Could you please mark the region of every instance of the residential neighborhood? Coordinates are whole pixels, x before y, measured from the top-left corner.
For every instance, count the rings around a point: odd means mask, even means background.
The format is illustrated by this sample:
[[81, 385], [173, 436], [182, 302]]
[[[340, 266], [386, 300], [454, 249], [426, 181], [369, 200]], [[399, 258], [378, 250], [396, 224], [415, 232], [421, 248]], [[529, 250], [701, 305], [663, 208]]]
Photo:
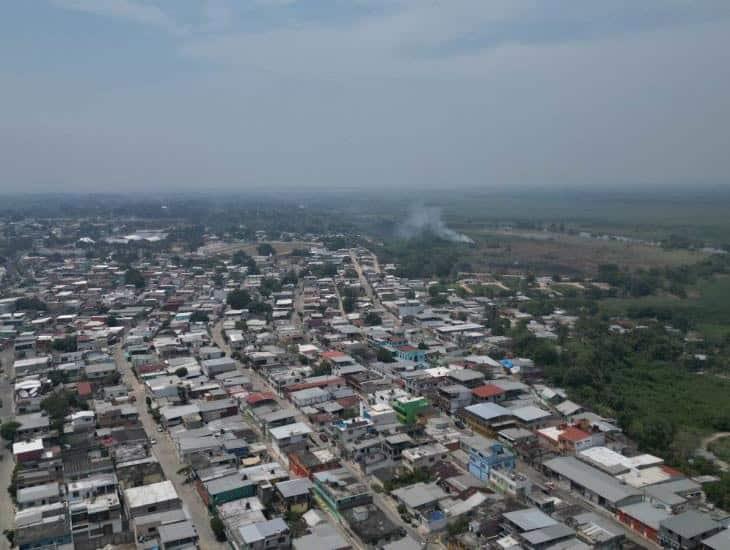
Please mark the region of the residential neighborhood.
[[[641, 452], [613, 419], [598, 415], [590, 402], [578, 403], [542, 376], [542, 358], [517, 356], [511, 337], [494, 327], [522, 324], [535, 338], [555, 341], [570, 335], [577, 318], [558, 309], [539, 316], [513, 308], [510, 288], [484, 274], [464, 274], [458, 288], [488, 284], [500, 287], [498, 298], [481, 296], [430, 280], [398, 277], [396, 264], [384, 264], [366, 247], [327, 248], [322, 235], [296, 235], [302, 244], [278, 254], [262, 230], [250, 246], [209, 238], [193, 253], [164, 248], [125, 261], [95, 257], [93, 247], [58, 249], [51, 255], [24, 255], [17, 267], [29, 284], [6, 288], [0, 307], [2, 348], [3, 478], [8, 490], [3, 507], [3, 528], [12, 547], [90, 550], [96, 548], [177, 549], [416, 550], [426, 548], [548, 549], [553, 550], [656, 548], [720, 550], [730, 548], [730, 515], [707, 501], [703, 487], [713, 476], [687, 476], [660, 457]], [[121, 248], [129, 242], [157, 243], [165, 235], [151, 231], [106, 238]]]

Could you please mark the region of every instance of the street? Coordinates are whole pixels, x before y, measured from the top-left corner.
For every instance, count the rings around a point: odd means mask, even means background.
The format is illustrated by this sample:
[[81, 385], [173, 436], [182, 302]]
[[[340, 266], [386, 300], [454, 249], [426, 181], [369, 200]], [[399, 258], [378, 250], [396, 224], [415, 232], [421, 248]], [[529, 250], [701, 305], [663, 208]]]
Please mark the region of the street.
[[202, 549], [214, 549], [223, 550], [227, 549], [229, 545], [217, 541], [210, 527], [210, 517], [207, 509], [192, 483], [186, 483], [186, 476], [177, 473], [183, 465], [178, 462], [175, 450], [171, 440], [166, 432], [157, 433], [157, 424], [147, 410], [145, 389], [143, 384], [138, 381], [133, 372], [131, 366], [126, 360], [121, 346], [117, 346], [114, 355], [117, 366], [122, 375], [125, 382], [133, 389], [140, 420], [149, 438], [157, 439], [157, 444], [152, 446], [152, 453], [160, 462], [166, 478], [172, 481], [178, 493], [190, 515], [199, 535], [199, 544]]

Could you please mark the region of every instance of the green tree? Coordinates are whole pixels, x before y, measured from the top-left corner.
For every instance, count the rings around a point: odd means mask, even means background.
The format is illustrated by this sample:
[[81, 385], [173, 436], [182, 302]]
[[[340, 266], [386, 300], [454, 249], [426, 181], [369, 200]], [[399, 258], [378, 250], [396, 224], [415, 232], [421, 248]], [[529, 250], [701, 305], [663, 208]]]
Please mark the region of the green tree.
[[134, 285], [137, 289], [141, 289], [146, 286], [146, 282], [142, 274], [136, 269], [131, 267], [126, 270], [124, 277], [124, 283], [127, 285]]
[[378, 361], [385, 363], [391, 363], [395, 361], [392, 352], [386, 349], [381, 347], [377, 351], [376, 357]]
[[236, 309], [243, 309], [247, 308], [251, 301], [250, 295], [247, 290], [242, 289], [238, 289], [228, 293], [228, 294], [226, 299], [227, 303], [231, 308]]
[[179, 367], [179, 368], [175, 370], [175, 375], [179, 377], [180, 378], [186, 378], [188, 375], [188, 369], [185, 367]]
[[351, 313], [354, 311], [356, 302], [355, 301], [352, 297], [348, 295], [349, 296], [345, 296], [342, 300], [343, 309], [345, 313]]
[[209, 321], [209, 317], [207, 313], [203, 311], [197, 310], [192, 313], [190, 318], [190, 322], [195, 323], [206, 323]]
[[364, 318], [364, 322], [366, 326], [374, 326], [382, 324], [382, 318], [377, 313], [373, 312], [368, 312]]
[[271, 256], [276, 254], [276, 251], [272, 245], [268, 243], [262, 243], [257, 246], [257, 251], [260, 256]]
[[5, 421], [0, 427], [0, 436], [5, 440], [10, 442], [14, 441], [17, 431], [21, 424], [15, 421]]
[[215, 514], [210, 521], [210, 526], [215, 536], [217, 541], [221, 542], [225, 542], [227, 539], [225, 531], [225, 526], [222, 520]]

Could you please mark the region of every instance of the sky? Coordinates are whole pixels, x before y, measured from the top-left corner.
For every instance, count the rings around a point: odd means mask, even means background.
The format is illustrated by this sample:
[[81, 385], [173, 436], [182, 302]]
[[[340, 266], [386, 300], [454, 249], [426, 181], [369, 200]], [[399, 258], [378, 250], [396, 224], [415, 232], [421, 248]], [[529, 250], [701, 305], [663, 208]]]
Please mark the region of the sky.
[[17, 0], [3, 3], [0, 21], [0, 192], [120, 192], [276, 189], [456, 189], [460, 187], [577, 186], [604, 188], [645, 184], [665, 186], [724, 185], [730, 182], [730, 69], [730, 3], [726, 0]]

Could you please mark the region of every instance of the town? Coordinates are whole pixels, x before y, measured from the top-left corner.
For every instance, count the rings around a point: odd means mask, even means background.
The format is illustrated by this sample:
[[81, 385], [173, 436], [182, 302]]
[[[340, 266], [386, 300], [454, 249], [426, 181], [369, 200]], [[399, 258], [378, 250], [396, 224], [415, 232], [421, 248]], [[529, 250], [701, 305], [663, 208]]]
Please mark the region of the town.
[[[202, 230], [192, 247], [183, 225], [124, 222], [114, 230], [84, 219], [4, 220], [2, 229], [27, 244], [3, 268], [0, 307], [2, 449], [0, 469], [4, 486], [0, 520], [7, 544], [17, 549], [140, 549], [330, 550], [511, 549], [556, 550], [656, 548], [718, 550], [730, 548], [730, 516], [705, 493], [728, 465], [710, 452], [688, 458], [688, 464], [712, 464], [706, 473], [679, 468], [660, 443], [648, 453], [625, 431], [625, 419], [611, 418], [600, 404], [551, 381], [544, 370], [555, 361], [547, 351], [580, 338], [580, 315], [550, 300], [575, 293], [610, 293], [619, 282], [615, 272], [581, 279], [515, 269], [511, 273], [461, 272], [452, 279], [404, 276], [398, 264], [380, 257], [362, 235], [275, 231], [253, 226], [245, 237]], [[668, 319], [656, 329], [686, 344], [694, 364], [713, 360]], [[639, 321], [617, 316], [600, 333], [618, 338], [649, 329]], [[662, 436], [644, 427], [645, 441]]]

